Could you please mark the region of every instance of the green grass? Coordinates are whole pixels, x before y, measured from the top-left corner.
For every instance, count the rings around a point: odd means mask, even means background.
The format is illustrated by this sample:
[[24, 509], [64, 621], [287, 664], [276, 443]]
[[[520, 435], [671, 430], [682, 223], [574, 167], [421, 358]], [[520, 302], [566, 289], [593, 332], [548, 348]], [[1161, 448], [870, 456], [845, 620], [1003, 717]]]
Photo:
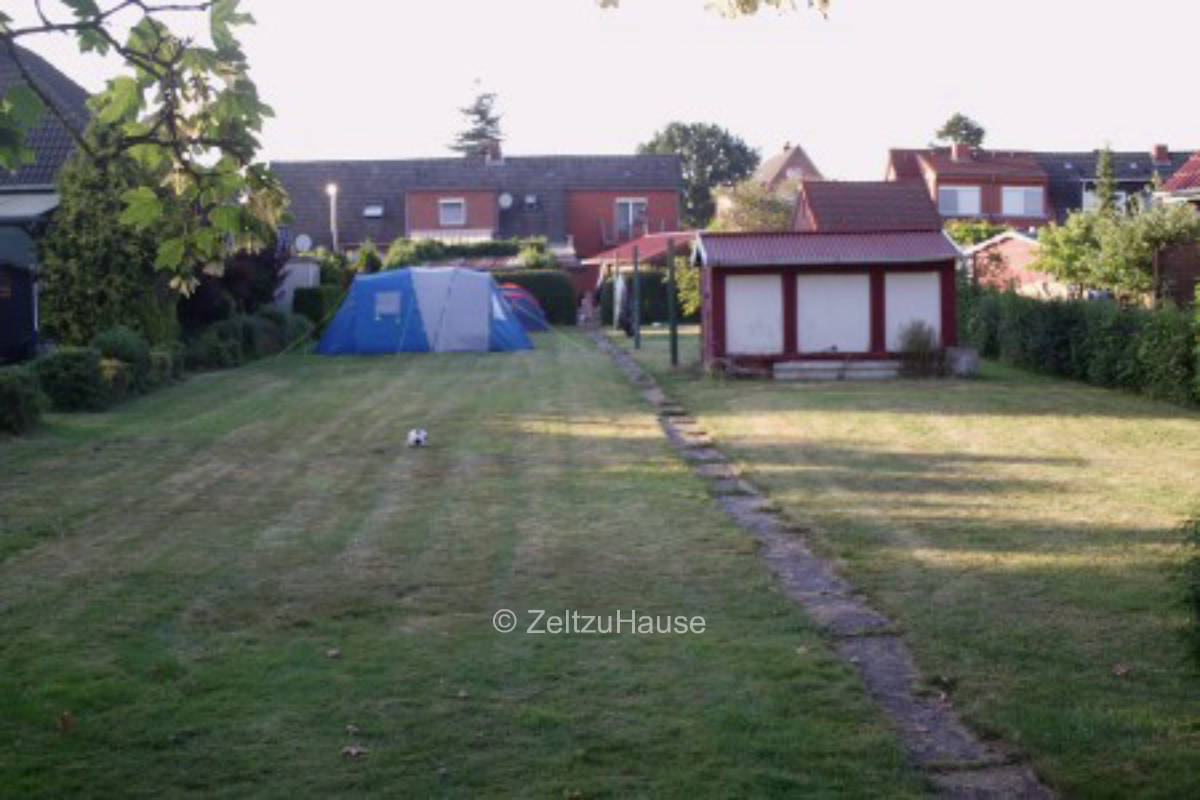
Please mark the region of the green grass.
[[1200, 676], [1188, 658], [1188, 616], [1179, 569], [1186, 556], [1177, 526], [1200, 504], [1200, 414], [1130, 395], [1033, 375], [989, 362], [977, 380], [796, 384], [699, 378], [695, 330], [683, 340], [684, 369], [668, 370], [665, 334], [649, 331], [639, 358], [688, 406], [792, 518], [812, 526], [819, 550], [838, 559], [845, 573], [901, 624], [924, 672], [956, 679], [955, 703], [977, 730], [1006, 739], [1032, 758], [1038, 770], [1067, 797], [1200, 797]]
[[[608, 360], [580, 335], [540, 335], [536, 353], [347, 359], [285, 357], [222, 373], [207, 374], [99, 415], [53, 415], [35, 435], [0, 442], [0, 794], [20, 796], [213, 796], [842, 797], [917, 796], [924, 789], [901, 755], [894, 733], [803, 616], [773, 589], [749, 538], [733, 528], [666, 446], [649, 410]], [[490, 618], [498, 608], [535, 609], [704, 615], [708, 631], [698, 636], [543, 636], [494, 633]], [[402, 446], [409, 427], [427, 427], [432, 447], [414, 452]], [[353, 740], [371, 751], [361, 762], [345, 761], [339, 751]], [[65, 734], [55, 724], [65, 710], [79, 721]]]

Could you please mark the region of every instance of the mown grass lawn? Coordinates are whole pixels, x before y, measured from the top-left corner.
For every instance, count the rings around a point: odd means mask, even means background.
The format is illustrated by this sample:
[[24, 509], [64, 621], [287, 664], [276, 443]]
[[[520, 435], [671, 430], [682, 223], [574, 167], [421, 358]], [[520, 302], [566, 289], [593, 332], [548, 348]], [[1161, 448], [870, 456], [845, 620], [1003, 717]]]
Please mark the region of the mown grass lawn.
[[[540, 335], [536, 353], [343, 359], [294, 356], [204, 376], [100, 415], [54, 415], [35, 436], [0, 442], [0, 794], [15, 796], [338, 796], [366, 794], [390, 797], [897, 797], [923, 793], [887, 724], [799, 612], [773, 589], [749, 539], [732, 527], [666, 446], [652, 416], [621, 375], [581, 335]], [[689, 636], [557, 636], [496, 633], [490, 619], [499, 608], [538, 609], [704, 615], [707, 631]], [[409, 427], [427, 427], [433, 446], [416, 452], [402, 446]], [[340, 755], [351, 742], [370, 750], [359, 762]]]
[[722, 444], [795, 520], [811, 525], [820, 550], [839, 559], [846, 574], [902, 625], [926, 675], [948, 677], [955, 703], [977, 730], [1003, 737], [1025, 751], [1052, 786], [1071, 797], [1200, 797], [1200, 675], [1188, 658], [1182, 634], [1189, 622], [1177, 570], [1184, 556], [1176, 526], [1200, 507], [1200, 414], [1130, 395], [1037, 376], [988, 363], [978, 380], [789, 384], [699, 378], [695, 332], [682, 339], [685, 369], [668, 370], [665, 333], [650, 329], [639, 357], [718, 437]]

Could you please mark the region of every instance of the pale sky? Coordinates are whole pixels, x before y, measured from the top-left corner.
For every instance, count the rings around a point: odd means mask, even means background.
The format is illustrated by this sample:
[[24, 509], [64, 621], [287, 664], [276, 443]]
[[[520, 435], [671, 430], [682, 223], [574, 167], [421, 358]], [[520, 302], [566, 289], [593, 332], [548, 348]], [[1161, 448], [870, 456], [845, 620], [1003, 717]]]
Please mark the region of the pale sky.
[[[242, 0], [259, 24], [241, 33], [261, 95], [278, 114], [264, 132], [264, 157], [271, 159], [443, 157], [478, 81], [498, 94], [507, 154], [627, 154], [669, 121], [705, 121], [725, 126], [768, 156], [790, 141], [802, 144], [827, 178], [880, 179], [890, 146], [924, 146], [946, 116], [961, 110], [987, 127], [987, 146], [1018, 149], [1092, 149], [1108, 141], [1116, 149], [1143, 150], [1160, 141], [1174, 149], [1200, 148], [1200, 107], [1196, 102], [1195, 33], [1200, 30], [1200, 3], [1188, 0], [836, 0], [829, 20], [805, 10], [730, 21], [704, 9], [704, 0], [623, 0], [619, 10], [601, 10], [593, 0]], [[99, 88], [117, 65], [77, 53], [72, 43], [63, 39], [24, 41], [90, 90]], [[26, 19], [33, 0], [6, 0], [4, 10]]]

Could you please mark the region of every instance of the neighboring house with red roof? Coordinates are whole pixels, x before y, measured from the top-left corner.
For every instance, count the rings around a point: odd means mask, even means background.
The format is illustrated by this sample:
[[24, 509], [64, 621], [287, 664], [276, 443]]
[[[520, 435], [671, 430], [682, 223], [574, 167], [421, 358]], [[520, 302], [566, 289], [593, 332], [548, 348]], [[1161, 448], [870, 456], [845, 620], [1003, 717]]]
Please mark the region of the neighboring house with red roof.
[[[780, 152], [762, 161], [751, 178], [771, 192], [791, 194], [799, 181], [820, 181], [824, 178], [804, 149], [788, 142]], [[713, 191], [716, 204], [716, 216], [718, 220], [732, 212], [734, 201], [729, 192], [729, 187], [719, 187]]]
[[1158, 196], [1167, 202], [1189, 202], [1200, 207], [1200, 151], [1197, 151], [1173, 174], [1165, 181]]
[[[885, 171], [885, 180], [923, 185], [945, 220], [978, 219], [1022, 229], [1033, 229], [1052, 222], [1063, 222], [1070, 212], [1097, 207], [1096, 178], [1099, 151], [1073, 152], [1047, 152], [991, 150], [956, 144], [950, 147], [890, 150]], [[1145, 152], [1112, 151], [1111, 155], [1118, 203], [1140, 196], [1148, 198], [1148, 188], [1156, 179], [1164, 180], [1183, 165], [1187, 155], [1172, 152], [1165, 144], [1157, 144]]]
[[[34, 161], [13, 171], [0, 171], [0, 362], [28, 357], [34, 354], [37, 344], [36, 242], [59, 201], [55, 179], [59, 170], [74, 151], [75, 143], [70, 131], [49, 110], [45, 110], [36, 125], [26, 132], [26, 144], [33, 151]], [[16, 46], [16, 62], [7, 51], [0, 51], [0, 97], [11, 87], [24, 81], [22, 68], [62, 113], [73, 128], [81, 132], [89, 121], [88, 93], [44, 59], [26, 48]]]
[[915, 320], [929, 324], [944, 347], [957, 344], [955, 270], [960, 250], [941, 232], [941, 219], [927, 195], [903, 184], [804, 181], [799, 188], [795, 231], [750, 233], [699, 232], [692, 259], [702, 270], [703, 359], [707, 364], [721, 364], [734, 369], [770, 370], [778, 377], [889, 376], [897, 373], [901, 331]]
[[1067, 298], [1071, 288], [1050, 274], [1036, 270], [1034, 264], [1038, 256], [1040, 245], [1037, 239], [1020, 231], [1009, 230], [963, 250], [967, 273], [981, 285], [1002, 290], [1013, 289], [1017, 294], [1040, 299]]

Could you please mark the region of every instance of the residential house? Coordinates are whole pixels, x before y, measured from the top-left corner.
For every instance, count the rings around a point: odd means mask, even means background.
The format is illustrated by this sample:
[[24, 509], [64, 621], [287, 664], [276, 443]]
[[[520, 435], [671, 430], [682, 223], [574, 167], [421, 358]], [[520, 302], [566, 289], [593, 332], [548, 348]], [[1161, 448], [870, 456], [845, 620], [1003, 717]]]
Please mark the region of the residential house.
[[963, 255], [968, 275], [981, 285], [1003, 290], [1011, 289], [1019, 294], [1040, 299], [1067, 298], [1071, 288], [1050, 274], [1039, 271], [1034, 268], [1040, 245], [1037, 239], [1023, 232], [1010, 229], [964, 250]]
[[[33, 161], [13, 171], [0, 171], [0, 362], [31, 357], [37, 349], [37, 324], [36, 242], [59, 201], [54, 177], [75, 148], [74, 139], [60, 120], [47, 111], [33, 128], [26, 133], [26, 142], [35, 155]], [[40, 90], [48, 96], [76, 130], [82, 130], [88, 122], [87, 92], [35, 53], [18, 46], [15, 60], [9, 52], [0, 50], [0, 96], [12, 86], [25, 81], [21, 73], [22, 67]]]
[[[1194, 303], [1197, 297], [1197, 290], [1200, 285], [1200, 247], [1195, 244], [1183, 244], [1167, 248], [1159, 255], [1159, 267], [1162, 272], [1166, 294], [1178, 304], [1183, 305]], [[1169, 203], [1189, 203], [1200, 211], [1200, 152], [1196, 152], [1171, 176], [1165, 181], [1158, 196], [1159, 201]]]
[[[824, 178], [802, 146], [785, 143], [781, 151], [762, 161], [751, 178], [772, 192], [791, 194], [799, 180], [820, 181]], [[732, 211], [734, 202], [729, 192], [729, 187], [719, 187], [713, 191], [716, 207], [716, 216], [718, 220]]]
[[699, 232], [692, 258], [701, 267], [703, 358], [707, 364], [724, 364], [735, 369], [770, 370], [779, 377], [896, 374], [901, 332], [913, 322], [927, 323], [945, 347], [957, 344], [955, 267], [960, 252], [942, 231], [942, 219], [926, 192], [910, 184], [881, 182], [803, 182], [799, 186], [795, 230], [784, 232], [740, 233]]
[[[885, 180], [923, 184], [945, 220], [980, 219], [1023, 230], [1035, 229], [1049, 223], [1063, 221], [1072, 211], [1093, 209], [1097, 203], [1095, 188], [1099, 151], [1073, 152], [1046, 152], [990, 150], [957, 143], [949, 147], [914, 149], [894, 149], [889, 151]], [[1139, 196], [1149, 200], [1148, 188], [1156, 179], [1165, 180], [1187, 160], [1185, 155], [1171, 152], [1166, 145], [1156, 145], [1145, 153], [1119, 151], [1111, 154], [1118, 201], [1124, 204]]]
[[478, 241], [532, 237], [546, 237], [562, 265], [572, 270], [578, 293], [583, 294], [595, 285], [597, 271], [578, 262], [647, 232], [678, 229], [683, 174], [679, 157], [672, 155], [602, 156], [504, 156], [497, 145], [484, 155], [414, 160], [277, 162], [270, 166], [291, 196], [293, 221], [286, 234], [291, 241], [303, 235], [319, 246], [333, 247], [333, 227], [338, 229], [338, 246], [351, 249], [369, 239], [384, 247], [397, 238], [432, 238], [447, 241]]
[[1190, 156], [1173, 174], [1164, 181], [1158, 198], [1167, 203], [1178, 202], [1188, 202], [1200, 208], [1200, 150]]

